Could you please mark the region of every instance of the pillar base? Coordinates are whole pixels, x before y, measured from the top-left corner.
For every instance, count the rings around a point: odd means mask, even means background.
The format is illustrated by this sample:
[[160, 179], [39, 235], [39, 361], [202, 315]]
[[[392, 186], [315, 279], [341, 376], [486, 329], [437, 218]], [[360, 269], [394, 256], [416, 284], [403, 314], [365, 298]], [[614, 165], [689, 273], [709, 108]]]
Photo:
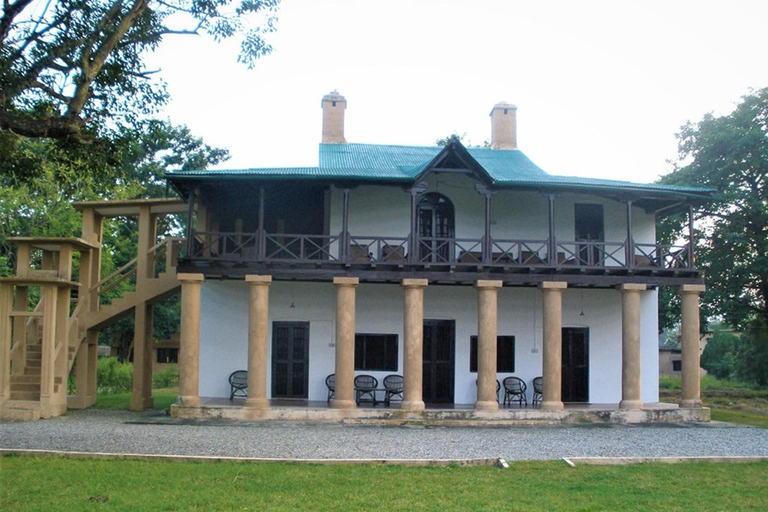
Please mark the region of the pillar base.
[[332, 399], [330, 404], [331, 408], [338, 409], [355, 409], [357, 404], [354, 400], [340, 400]]
[[642, 410], [644, 407], [642, 400], [621, 400], [619, 404], [619, 408], [623, 410]]
[[559, 411], [564, 410], [564, 406], [563, 402], [559, 401], [542, 401], [540, 405], [540, 409], [542, 410]]
[[201, 401], [199, 396], [179, 396], [177, 402], [177, 406], [197, 407], [201, 405]]
[[245, 407], [253, 409], [267, 409], [270, 405], [269, 400], [262, 398], [247, 398], [245, 402]]
[[495, 411], [499, 409], [499, 405], [497, 401], [476, 401], [474, 406], [475, 410], [490, 411]]
[[142, 397], [138, 399], [132, 398], [130, 402], [130, 410], [136, 412], [141, 412], [147, 409], [152, 409], [154, 406], [154, 401], [152, 397]]
[[679, 405], [680, 408], [692, 408], [690, 409], [701, 408], [703, 405], [701, 401], [702, 400], [693, 399], [689, 400], [681, 400], [681, 401]]
[[401, 410], [416, 411], [423, 411], [425, 408], [425, 403], [422, 401], [403, 401], [401, 404]]

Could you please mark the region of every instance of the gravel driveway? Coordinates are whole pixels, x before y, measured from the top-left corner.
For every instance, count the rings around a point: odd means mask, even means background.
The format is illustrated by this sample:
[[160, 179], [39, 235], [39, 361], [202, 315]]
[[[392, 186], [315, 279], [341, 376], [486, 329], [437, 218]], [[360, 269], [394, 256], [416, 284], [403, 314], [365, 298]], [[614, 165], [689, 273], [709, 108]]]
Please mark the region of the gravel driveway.
[[121, 411], [86, 410], [70, 412], [66, 416], [34, 422], [0, 422], [0, 448], [118, 453], [312, 459], [465, 459], [502, 457], [511, 460], [554, 459], [568, 457], [768, 456], [768, 430], [721, 423], [629, 426], [612, 425], [494, 428], [432, 427], [395, 427], [236, 422], [222, 420], [178, 422], [155, 413], [133, 413]]

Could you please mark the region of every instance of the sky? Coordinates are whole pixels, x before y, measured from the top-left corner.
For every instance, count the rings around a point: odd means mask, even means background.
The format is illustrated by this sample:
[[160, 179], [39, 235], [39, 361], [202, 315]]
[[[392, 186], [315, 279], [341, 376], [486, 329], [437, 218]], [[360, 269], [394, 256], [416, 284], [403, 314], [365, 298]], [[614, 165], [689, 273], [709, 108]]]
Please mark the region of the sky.
[[500, 100], [517, 105], [518, 148], [549, 174], [650, 182], [671, 171], [677, 155], [676, 133], [686, 121], [699, 121], [706, 113], [727, 114], [750, 89], [768, 88], [768, 55], [766, 41], [767, 0], [526, 1], [502, 0], [283, 0], [276, 32], [268, 38], [275, 50], [250, 70], [236, 62], [238, 49], [234, 42], [217, 43], [203, 36], [174, 36], [166, 39], [148, 63], [159, 69], [173, 99], [162, 113], [176, 124], [184, 124], [211, 145], [229, 149], [232, 158], [216, 168], [316, 166], [322, 123], [321, 98], [334, 89], [346, 97], [345, 137], [351, 143], [430, 145], [452, 133], [465, 134], [464, 144], [480, 144], [490, 139], [490, 110]]

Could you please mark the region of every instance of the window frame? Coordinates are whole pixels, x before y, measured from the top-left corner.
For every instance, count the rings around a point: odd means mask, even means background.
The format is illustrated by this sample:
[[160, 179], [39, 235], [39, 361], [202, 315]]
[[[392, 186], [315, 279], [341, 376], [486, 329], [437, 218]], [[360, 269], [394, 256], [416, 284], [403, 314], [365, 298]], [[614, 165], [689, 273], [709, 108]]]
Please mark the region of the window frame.
[[[513, 335], [497, 335], [497, 373], [514, 373], [516, 365], [516, 337]], [[470, 338], [470, 346], [469, 369], [470, 373], [477, 373], [478, 339], [478, 335], [472, 335]], [[510, 340], [512, 345], [511, 350], [511, 361], [510, 365], [511, 369], [505, 369], [509, 367], [502, 364], [505, 360], [502, 360], [503, 352], [500, 348], [501, 343], [505, 340]]]
[[[378, 371], [397, 372], [399, 368], [399, 338], [398, 334], [388, 333], [355, 333], [355, 342], [354, 359], [355, 371]], [[372, 356], [368, 351], [377, 347], [370, 347], [370, 341], [382, 341], [384, 353], [379, 356]], [[379, 366], [374, 365], [379, 361], [383, 363]], [[363, 344], [362, 348], [359, 348], [359, 343]]]

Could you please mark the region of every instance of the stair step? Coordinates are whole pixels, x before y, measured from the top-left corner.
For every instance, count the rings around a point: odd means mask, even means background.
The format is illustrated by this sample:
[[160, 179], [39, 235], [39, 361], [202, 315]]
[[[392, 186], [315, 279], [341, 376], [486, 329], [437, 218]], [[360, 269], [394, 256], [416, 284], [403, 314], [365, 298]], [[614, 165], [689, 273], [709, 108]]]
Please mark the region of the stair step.
[[39, 394], [40, 386], [40, 382], [23, 383], [17, 383], [11, 382], [10, 389], [11, 395], [17, 392], [28, 393], [30, 392]]
[[[10, 400], [35, 401], [40, 401], [40, 395], [39, 390], [35, 392], [27, 391], [11, 391], [10, 396]], [[3, 407], [5, 408], [5, 403]]]
[[26, 367], [29, 368], [40, 368], [42, 363], [41, 359], [37, 359], [39, 360], [28, 360], [27, 363]]
[[28, 375], [15, 375], [10, 377], [11, 384], [18, 383], [38, 383], [39, 385], [40, 379], [40, 374], [34, 375]]
[[15, 400], [12, 399], [5, 402], [0, 410], [0, 419], [16, 421], [33, 421], [41, 419], [41, 410], [39, 401]]
[[41, 367], [37, 366], [38, 367], [34, 367], [27, 366], [24, 370], [24, 375], [27, 376], [35, 376], [39, 378], [41, 374]]

